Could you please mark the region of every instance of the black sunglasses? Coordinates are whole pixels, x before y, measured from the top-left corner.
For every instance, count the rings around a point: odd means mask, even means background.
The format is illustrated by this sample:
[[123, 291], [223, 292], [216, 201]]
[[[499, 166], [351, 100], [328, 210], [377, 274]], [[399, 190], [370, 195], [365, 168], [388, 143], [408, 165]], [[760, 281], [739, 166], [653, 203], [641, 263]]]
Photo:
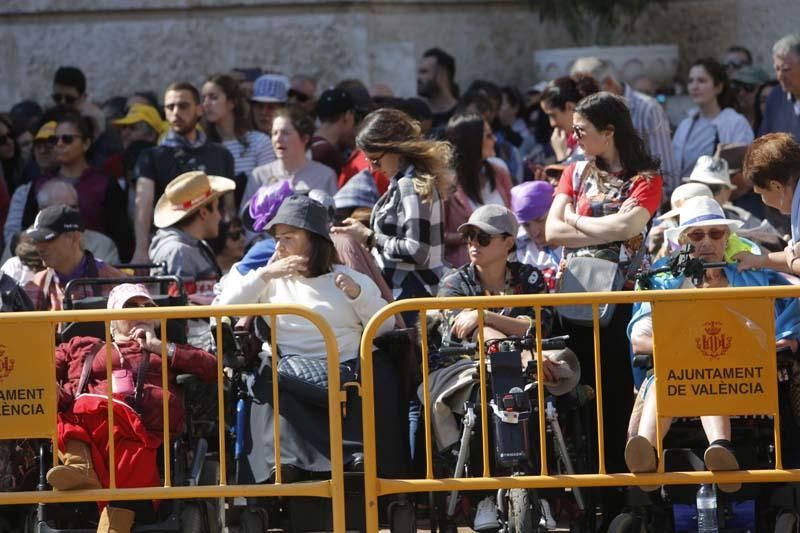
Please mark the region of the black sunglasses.
[[308, 95], [294, 89], [290, 89], [287, 94], [287, 96], [295, 99], [299, 102], [306, 102], [310, 100], [310, 98]]
[[68, 134], [62, 135], [54, 135], [48, 138], [47, 142], [52, 145], [57, 145], [60, 140], [63, 144], [68, 145], [72, 144], [76, 139], [83, 139], [83, 136]]
[[228, 232], [227, 237], [235, 241], [238, 240], [244, 235], [244, 231], [240, 229], [241, 230], [230, 231]]
[[476, 241], [482, 247], [487, 247], [491, 242], [494, 236], [482, 231], [468, 231], [464, 233], [464, 237], [466, 238], [467, 242], [472, 241]]
[[756, 89], [756, 85], [747, 84], [743, 83], [733, 82], [731, 85], [732, 90], [737, 92], [742, 91], [750, 93], [754, 92]]
[[150, 301], [140, 302], [142, 303], [136, 303], [132, 301], [128, 301], [123, 304], [123, 309], [138, 308], [151, 308], [156, 307], [155, 303]]
[[76, 96], [59, 93], [53, 93], [52, 96], [53, 101], [57, 104], [61, 104], [62, 102], [68, 104], [72, 104], [76, 102], [78, 98]]
[[13, 138], [9, 135], [5, 134], [1, 135], [0, 136], [0, 145], [5, 144], [5, 143], [10, 141]]

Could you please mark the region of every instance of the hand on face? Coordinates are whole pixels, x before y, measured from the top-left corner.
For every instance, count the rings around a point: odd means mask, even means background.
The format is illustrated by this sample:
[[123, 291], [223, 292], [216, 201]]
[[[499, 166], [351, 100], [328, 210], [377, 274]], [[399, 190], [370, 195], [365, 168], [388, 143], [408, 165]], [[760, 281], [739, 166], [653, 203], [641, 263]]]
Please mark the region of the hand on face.
[[261, 277], [266, 280], [294, 276], [304, 276], [307, 272], [308, 262], [307, 258], [296, 255], [291, 255], [277, 260], [264, 267], [261, 267]]

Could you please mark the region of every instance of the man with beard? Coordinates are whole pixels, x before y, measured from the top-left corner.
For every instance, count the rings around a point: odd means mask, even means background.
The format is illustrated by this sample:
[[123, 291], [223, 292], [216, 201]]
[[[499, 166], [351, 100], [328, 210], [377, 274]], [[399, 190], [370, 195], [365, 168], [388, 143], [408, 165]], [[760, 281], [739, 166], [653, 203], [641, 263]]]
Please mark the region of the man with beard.
[[439, 48], [431, 48], [424, 53], [418, 69], [417, 89], [418, 95], [426, 98], [433, 113], [433, 129], [443, 128], [451, 117], [457, 102], [456, 94], [458, 90], [454, 81], [455, 67], [455, 61], [453, 57]]
[[[234, 160], [229, 151], [219, 144], [208, 141], [205, 133], [196, 127], [202, 115], [202, 109], [199, 91], [192, 84], [185, 82], [175, 82], [166, 89], [164, 100], [164, 109], [170, 128], [160, 145], [143, 151], [136, 164], [136, 192], [134, 225], [136, 241], [133, 263], [147, 263], [153, 217], [154, 200], [162, 195], [167, 185], [177, 176], [195, 170], [232, 179], [234, 178]], [[223, 200], [224, 210], [233, 213], [235, 209], [232, 196]]]

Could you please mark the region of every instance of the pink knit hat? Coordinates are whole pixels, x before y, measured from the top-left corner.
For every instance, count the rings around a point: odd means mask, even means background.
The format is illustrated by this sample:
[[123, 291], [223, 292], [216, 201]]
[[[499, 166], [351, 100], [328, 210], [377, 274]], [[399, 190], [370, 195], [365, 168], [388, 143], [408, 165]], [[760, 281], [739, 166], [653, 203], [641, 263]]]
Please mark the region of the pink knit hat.
[[142, 297], [146, 298], [152, 302], [152, 297], [144, 285], [140, 284], [124, 283], [114, 287], [109, 294], [107, 309], [122, 309], [129, 300], [135, 297]]

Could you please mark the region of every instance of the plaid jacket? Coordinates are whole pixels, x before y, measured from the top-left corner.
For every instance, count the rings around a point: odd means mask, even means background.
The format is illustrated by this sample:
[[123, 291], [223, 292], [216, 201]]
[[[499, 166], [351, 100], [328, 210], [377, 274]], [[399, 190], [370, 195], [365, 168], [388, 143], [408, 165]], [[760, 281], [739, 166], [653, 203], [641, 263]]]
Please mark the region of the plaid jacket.
[[413, 176], [413, 168], [409, 167], [403, 176], [393, 178], [386, 193], [379, 199], [373, 211], [371, 222], [371, 227], [375, 234], [375, 246], [373, 253], [385, 279], [397, 297], [404, 286], [412, 281], [409, 277], [416, 276], [432, 296], [436, 294], [444, 263], [444, 229], [442, 204], [438, 192], [434, 190], [430, 201], [423, 201], [414, 189]]

